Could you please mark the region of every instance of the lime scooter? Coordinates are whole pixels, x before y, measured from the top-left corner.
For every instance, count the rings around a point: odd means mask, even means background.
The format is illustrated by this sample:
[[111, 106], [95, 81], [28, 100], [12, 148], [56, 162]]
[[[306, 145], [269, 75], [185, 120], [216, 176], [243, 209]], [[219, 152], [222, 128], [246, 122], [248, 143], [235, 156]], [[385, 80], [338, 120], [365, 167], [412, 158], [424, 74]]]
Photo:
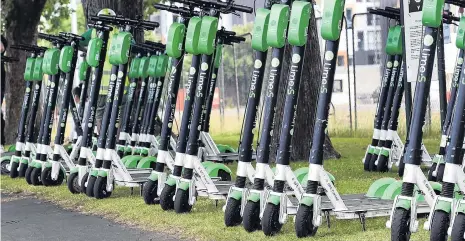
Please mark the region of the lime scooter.
[[[423, 39], [420, 51], [420, 61], [418, 73], [417, 84], [415, 91], [414, 105], [409, 135], [409, 139], [404, 156], [405, 170], [402, 187], [401, 194], [396, 197], [393, 204], [390, 219], [386, 224], [387, 228], [391, 228], [391, 240], [409, 240], [411, 233], [416, 232], [418, 228], [417, 213], [417, 205], [415, 191], [415, 185], [422, 191], [429, 206], [433, 207], [437, 196], [427, 179], [420, 168], [421, 160], [421, 146], [423, 133], [422, 129], [425, 119], [428, 95], [430, 91], [430, 87], [438, 34], [438, 29], [442, 23], [444, 2], [443, 0], [423, 1], [422, 23], [424, 27], [423, 34]], [[427, 220], [425, 227], [429, 226], [430, 220]]]
[[[2, 158], [2, 173], [3, 171], [3, 165], [11, 178], [24, 177], [26, 169], [30, 159], [25, 157], [26, 147], [27, 145], [29, 150], [30, 148], [33, 135], [27, 134], [28, 126], [32, 124], [32, 131], [35, 122], [30, 120], [28, 124], [27, 122], [28, 113], [30, 112], [32, 117], [36, 115], [42, 82], [41, 67], [43, 54], [45, 50], [39, 47], [19, 46], [11, 46], [11, 48], [26, 51], [32, 54], [27, 59], [24, 74], [24, 80], [26, 81], [26, 85], [21, 112], [20, 121], [18, 127], [18, 135], [14, 155], [10, 157], [4, 156]], [[4, 61], [8, 63], [9, 57], [8, 57], [1, 61]], [[28, 154], [30, 156], [30, 150]]]
[[[50, 145], [51, 130], [53, 126], [53, 121], [54, 111], [57, 103], [58, 87], [64, 76], [59, 68], [60, 50], [66, 44], [66, 40], [60, 37], [41, 33], [39, 33], [39, 38], [52, 42], [55, 46], [45, 51], [42, 65], [43, 73], [49, 75], [49, 82], [47, 87], [48, 91], [47, 98], [47, 103], [44, 114], [41, 120], [40, 132], [37, 143], [37, 150], [35, 160], [29, 164], [28, 168], [26, 171], [26, 182], [35, 186], [43, 184], [41, 174], [43, 170], [48, 162], [48, 155], [52, 153]], [[58, 174], [60, 175], [59, 179], [64, 179], [66, 173], [63, 171]]]
[[[238, 152], [239, 152], [239, 163], [235, 185], [231, 187], [228, 193], [228, 197], [226, 202], [224, 219], [225, 225], [229, 227], [239, 225], [242, 221], [243, 214], [252, 215], [249, 210], [245, 211], [244, 205], [248, 203], [245, 195], [249, 193], [245, 186], [247, 178], [255, 183], [253, 187], [264, 186], [266, 172], [262, 165], [257, 162], [257, 172], [263, 175], [261, 180], [255, 175], [255, 171], [251, 163], [252, 159], [253, 148], [254, 130], [256, 126], [258, 106], [260, 101], [261, 95], [267, 56], [269, 46], [267, 41], [267, 37], [270, 15], [270, 11], [273, 1], [267, 1], [264, 8], [257, 9], [255, 19], [252, 37], [252, 47], [255, 53], [254, 68], [252, 75], [250, 84], [247, 104], [244, 116], [244, 125]], [[266, 167], [271, 174], [272, 172], [268, 165]], [[252, 231], [249, 227], [246, 230]], [[254, 222], [253, 226], [257, 225]], [[265, 120], [269, 119], [265, 117]]]
[[[462, 194], [465, 190], [465, 174], [463, 170], [463, 150], [465, 126], [464, 127], [465, 117], [465, 74], [462, 73], [458, 84], [455, 105], [453, 109], [454, 114], [451, 119], [450, 132], [450, 139], [444, 154], [445, 164], [441, 194], [434, 200], [430, 215], [430, 223], [424, 225], [431, 231], [430, 240], [447, 240], [448, 236], [451, 235], [452, 240], [464, 240], [464, 225], [465, 221], [464, 208], [464, 202], [462, 199], [458, 200], [454, 199], [456, 192], [456, 184]], [[461, 17], [456, 41], [456, 45], [462, 53], [465, 48], [465, 17]]]
[[[107, 124], [107, 132], [105, 145], [99, 148], [104, 148], [104, 154], [102, 160], [97, 152], [97, 160], [94, 167], [98, 170], [97, 176], [89, 175], [89, 178], [95, 178], [95, 183], [88, 182], [86, 189], [88, 196], [93, 196], [98, 199], [109, 197], [114, 189], [114, 183], [131, 187], [138, 184], [132, 183], [136, 175], [140, 174], [144, 175], [150, 173], [145, 170], [141, 171], [129, 172], [122, 163], [116, 149], [117, 132], [120, 124], [121, 104], [124, 92], [124, 83], [128, 66], [129, 56], [132, 38], [131, 30], [139, 28], [146, 30], [153, 30], [160, 25], [156, 22], [144, 21], [144, 20], [105, 15], [100, 15], [95, 17], [91, 17], [91, 19], [121, 26], [120, 32], [114, 36], [110, 48], [109, 59], [112, 66], [112, 76], [110, 78], [110, 88], [114, 83], [114, 89], [109, 88], [107, 99], [108, 101], [105, 110], [104, 119], [109, 118], [108, 124], [102, 121], [102, 125]], [[93, 189], [93, 195], [89, 195], [91, 189]], [[116, 73], [113, 72], [114, 69], [118, 69]]]
[[[196, 184], [199, 192], [206, 193], [209, 197], [217, 200], [225, 198], [225, 193], [218, 192], [217, 184], [215, 184], [205, 168], [201, 163], [202, 152], [199, 152], [199, 142], [204, 119], [204, 112], [206, 101], [206, 96], [208, 89], [209, 76], [211, 76], [213, 69], [213, 56], [215, 49], [215, 43], [217, 38], [218, 18], [220, 11], [228, 13], [234, 11], [252, 12], [251, 8], [230, 3], [226, 3], [209, 1], [196, 1], [195, 3], [190, 1], [178, 1], [189, 5], [200, 4], [203, 10], [208, 10], [210, 16], [206, 16], [202, 17], [198, 47], [199, 53], [202, 55], [201, 60], [197, 86], [196, 87], [194, 103], [189, 133], [185, 155], [176, 155], [175, 166], [172, 174], [163, 189], [160, 196], [160, 204], [164, 210], [174, 208], [177, 213], [188, 212], [195, 202], [196, 188]], [[184, 170], [181, 179], [181, 171], [184, 166]], [[195, 174], [199, 176], [197, 182]], [[193, 173], [195, 168], [196, 174]]]
[[92, 68], [92, 74], [89, 92], [89, 98], [83, 118], [83, 134], [81, 148], [78, 163], [75, 168], [71, 169], [67, 182], [68, 182], [68, 188], [72, 194], [76, 194], [81, 192], [86, 193], [87, 180], [89, 175], [89, 171], [88, 162], [95, 164], [95, 157], [92, 151], [93, 144], [92, 143], [93, 131], [95, 124], [95, 113], [97, 106], [98, 95], [100, 88], [107, 49], [109, 35], [113, 28], [100, 22], [96, 22], [88, 26], [96, 30], [96, 37], [90, 40], [88, 45], [86, 59], [87, 64]]
[[[55, 143], [52, 160], [43, 167], [41, 175], [42, 183], [46, 186], [59, 185], [63, 182], [65, 175], [65, 167], [61, 164], [61, 160], [65, 161], [66, 166], [70, 169], [75, 167], [74, 161], [77, 157], [79, 152], [80, 144], [74, 145], [73, 150], [69, 156], [67, 152], [63, 146], [65, 131], [67, 123], [68, 112], [71, 101], [73, 79], [78, 55], [78, 48], [80, 41], [85, 41], [84, 37], [68, 33], [60, 33], [60, 36], [70, 41], [61, 50], [59, 65], [61, 71], [66, 74], [63, 85], [63, 91], [57, 131], [55, 139]], [[77, 112], [73, 112], [74, 120], [78, 128], [81, 122]], [[82, 131], [78, 131], [81, 135], [82, 135]], [[80, 138], [78, 138], [80, 143]]]

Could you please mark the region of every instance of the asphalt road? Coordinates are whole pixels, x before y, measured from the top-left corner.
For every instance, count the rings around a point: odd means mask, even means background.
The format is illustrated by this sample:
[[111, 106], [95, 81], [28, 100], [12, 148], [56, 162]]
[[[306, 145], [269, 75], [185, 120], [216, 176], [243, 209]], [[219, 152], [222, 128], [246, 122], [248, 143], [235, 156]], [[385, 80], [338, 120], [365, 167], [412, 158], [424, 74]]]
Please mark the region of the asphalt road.
[[149, 241], [147, 240], [168, 241], [177, 241], [178, 239], [162, 233], [157, 233], [140, 230], [110, 221], [101, 217], [96, 216], [92, 216], [66, 210], [49, 202], [44, 201], [31, 197], [24, 197], [17, 198], [2, 194], [1, 213], [1, 240], [6, 241], [83, 241], [101, 241], [108, 240], [114, 241], [119, 240], [123, 241], [132, 240]]

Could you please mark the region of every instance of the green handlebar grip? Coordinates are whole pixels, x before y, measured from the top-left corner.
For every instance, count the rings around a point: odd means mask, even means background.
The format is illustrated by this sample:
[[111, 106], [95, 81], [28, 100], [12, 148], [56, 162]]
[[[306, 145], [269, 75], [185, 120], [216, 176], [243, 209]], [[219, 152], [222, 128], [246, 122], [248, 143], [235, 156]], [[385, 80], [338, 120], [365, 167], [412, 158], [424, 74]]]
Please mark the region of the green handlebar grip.
[[342, 19], [344, 10], [344, 6], [345, 0], [325, 0], [325, 4], [323, 12], [321, 28], [321, 35], [324, 40], [335, 41], [340, 38], [340, 32], [342, 25]]
[[192, 17], [189, 22], [188, 29], [187, 27], [186, 37], [185, 48], [188, 53], [195, 55], [199, 54], [198, 44], [200, 36], [200, 31], [202, 19], [199, 17]]
[[284, 47], [285, 43], [288, 24], [289, 18], [289, 6], [282, 4], [274, 4], [271, 9], [269, 22], [267, 34], [267, 43], [272, 47], [276, 48], [280, 48]]
[[261, 8], [256, 10], [256, 14], [254, 24], [252, 38], [252, 47], [254, 50], [263, 52], [267, 50], [269, 46], [267, 42], [267, 37], [268, 27], [270, 16], [270, 10], [263, 8]]
[[295, 1], [292, 5], [292, 9], [290, 17], [289, 27], [288, 34], [288, 41], [290, 45], [297, 46], [301, 46], [305, 45], [307, 41], [307, 37], [308, 29], [311, 13], [312, 6], [310, 2], [302, 1]]
[[183, 43], [185, 32], [185, 25], [178, 23], [173, 23], [170, 27], [168, 32], [168, 36], [167, 40], [166, 49], [167, 54], [171, 57], [177, 58], [181, 57], [183, 48]]

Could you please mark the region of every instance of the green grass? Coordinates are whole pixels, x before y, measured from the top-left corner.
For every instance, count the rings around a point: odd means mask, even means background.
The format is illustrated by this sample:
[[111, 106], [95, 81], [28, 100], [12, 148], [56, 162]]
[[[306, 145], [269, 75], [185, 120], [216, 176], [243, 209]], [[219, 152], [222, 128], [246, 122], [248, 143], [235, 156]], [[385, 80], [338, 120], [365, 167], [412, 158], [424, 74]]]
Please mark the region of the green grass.
[[[100, 200], [91, 199], [84, 195], [71, 195], [65, 185], [57, 187], [36, 187], [27, 185], [23, 179], [11, 179], [6, 176], [1, 176], [1, 189], [6, 192], [25, 193], [34, 193], [39, 197], [55, 202], [64, 207], [103, 216], [119, 222], [130, 224], [143, 229], [163, 232], [176, 235], [183, 238], [202, 240], [298, 240], [295, 235], [292, 218], [284, 226], [281, 233], [271, 238], [264, 236], [262, 232], [257, 232], [250, 234], [244, 231], [242, 227], [228, 228], [224, 227], [222, 207], [225, 201], [219, 201], [217, 208], [214, 202], [206, 199], [199, 199], [191, 213], [177, 216], [174, 212], [164, 212], [158, 205], [151, 206], [145, 205], [141, 197], [137, 195], [131, 196], [128, 188], [117, 187], [110, 199]], [[363, 171], [361, 160], [369, 140], [368, 138], [332, 138], [333, 143], [338, 151], [342, 154], [342, 158], [337, 160], [327, 160], [324, 167], [336, 177], [336, 186], [341, 194], [356, 193], [365, 193], [372, 182], [378, 178], [387, 176], [396, 177], [396, 171], [387, 174], [369, 173]], [[385, 228], [386, 218], [367, 219], [367, 231], [362, 233], [360, 224], [358, 220], [343, 221], [337, 220], [333, 216], [331, 230], [323, 225], [315, 237], [308, 240], [345, 240], [349, 241], [372, 240], [389, 240], [389, 230]], [[216, 142], [237, 146], [237, 135], [224, 135], [215, 137]], [[421, 229], [424, 219], [420, 219], [420, 232], [412, 234], [412, 240], [428, 240], [428, 233]], [[425, 144], [432, 153], [436, 152], [439, 140], [426, 140]], [[307, 162], [297, 162], [292, 164], [293, 168], [307, 166]]]

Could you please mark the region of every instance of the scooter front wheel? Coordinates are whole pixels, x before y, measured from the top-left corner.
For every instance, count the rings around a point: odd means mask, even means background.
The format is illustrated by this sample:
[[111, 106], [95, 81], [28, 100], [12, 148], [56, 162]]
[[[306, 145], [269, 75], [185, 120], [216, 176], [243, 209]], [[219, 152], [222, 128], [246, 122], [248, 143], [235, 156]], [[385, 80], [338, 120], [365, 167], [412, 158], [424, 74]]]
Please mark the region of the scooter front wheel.
[[186, 213], [191, 211], [192, 207], [193, 206], [189, 204], [189, 190], [179, 189], [176, 192], [176, 194], [174, 204], [174, 209], [176, 213]]
[[176, 190], [176, 186], [174, 184], [173, 186], [169, 185], [165, 185], [160, 195], [160, 205], [162, 209], [166, 211], [168, 210], [172, 210], [174, 207], [174, 202], [173, 198]]
[[19, 168], [18, 176], [21, 177], [25, 177], [27, 168], [28, 168], [28, 164], [22, 163], [20, 163]]
[[30, 166], [28, 166], [25, 173], [25, 178], [26, 182], [30, 185], [32, 185], [31, 176], [32, 171], [35, 169], [34, 167]]
[[80, 185], [80, 189], [81, 193], [87, 194], [87, 190], [86, 185], [89, 174], [90, 173], [85, 173], [81, 181]]
[[391, 226], [391, 241], [406, 241], [410, 240], [410, 228], [409, 230], [410, 222], [410, 210], [407, 210], [403, 208], [396, 208], [393, 215], [393, 220]]
[[368, 153], [367, 153], [364, 160], [364, 170], [366, 171], [370, 171], [370, 162], [372, 154]]
[[441, 210], [435, 210], [435, 211], [433, 215], [431, 231], [430, 238], [431, 241], [446, 241], [448, 240], [448, 236], [447, 231], [449, 227], [450, 219], [450, 217], [449, 213], [447, 213]]
[[144, 184], [143, 189], [143, 198], [145, 203], [149, 205], [156, 204], [157, 204], [160, 202], [158, 198], [159, 198], [157, 192], [158, 185], [158, 181], [149, 180]]
[[53, 180], [51, 175], [52, 171], [52, 167], [47, 167], [42, 171], [41, 175], [44, 186], [57, 186], [62, 184], [64, 180], [64, 173], [60, 168], [58, 176], [56, 180]]
[[85, 191], [87, 196], [90, 197], [94, 197], [94, 186], [97, 179], [97, 177], [89, 174], [90, 176], [88, 177], [87, 184]]
[[241, 200], [237, 200], [233, 198], [229, 198], [225, 208], [224, 221], [226, 226], [229, 227], [240, 225], [242, 221], [242, 218], [240, 214], [241, 210]]
[[256, 202], [251, 201], [247, 201], [243, 214], [243, 223], [244, 229], [248, 232], [253, 232], [260, 229], [261, 228], [260, 211], [260, 201]]
[[389, 171], [388, 164], [388, 157], [385, 156], [381, 154], [380, 156], [379, 154], [378, 160], [377, 171], [380, 172], [387, 172]]
[[305, 205], [301, 204], [303, 205], [300, 205], [297, 211], [295, 223], [295, 229], [297, 237], [300, 238], [306, 237], [313, 236], [315, 235], [318, 229], [318, 227], [314, 226], [312, 222], [313, 218], [313, 206], [308, 207], [310, 206]]
[[399, 177], [403, 177], [405, 167], [404, 158], [403, 156], [402, 156], [399, 161], [399, 166], [398, 173]]
[[35, 186], [42, 185], [41, 174], [41, 168], [34, 168], [30, 174], [31, 184]]
[[451, 241], [464, 241], [465, 225], [465, 214], [461, 213], [460, 213], [455, 217], [454, 221], [451, 236]]
[[93, 187], [94, 197], [97, 199], [101, 199], [105, 198], [110, 197], [112, 192], [111, 191], [107, 191], [106, 186], [108, 177], [103, 177], [99, 176], [98, 178], [97, 176], [95, 183]]
[[11, 162], [7, 160], [5, 160], [1, 162], [2, 174], [9, 174], [7, 173], [8, 169], [6, 167], [7, 164], [10, 163], [10, 168], [9, 175], [11, 178], [15, 178], [19, 176], [18, 167], [19, 167], [19, 163], [17, 162]]
[[68, 189], [72, 194], [76, 194], [80, 193], [80, 188], [79, 183], [78, 172], [73, 172], [75, 173], [71, 173], [68, 177], [67, 184]]
[[265, 207], [265, 208], [262, 219], [262, 229], [265, 235], [268, 236], [272, 236], [279, 232], [281, 230], [282, 226], [282, 225], [279, 221], [279, 206], [275, 205], [271, 203], [267, 203]]

